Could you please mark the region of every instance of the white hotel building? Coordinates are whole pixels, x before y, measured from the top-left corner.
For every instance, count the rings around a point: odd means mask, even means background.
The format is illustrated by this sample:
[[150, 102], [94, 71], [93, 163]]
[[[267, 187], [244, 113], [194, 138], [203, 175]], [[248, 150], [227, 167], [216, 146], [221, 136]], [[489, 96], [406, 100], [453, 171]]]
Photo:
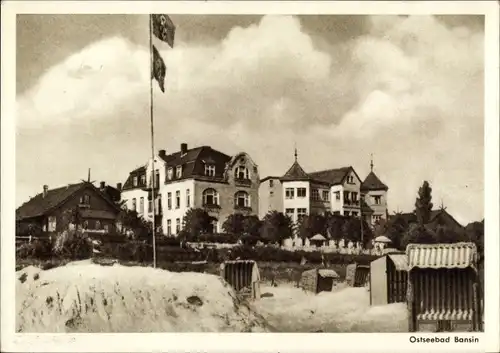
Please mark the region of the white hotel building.
[[[242, 213], [246, 215], [258, 215], [258, 190], [259, 180], [258, 167], [252, 160], [249, 155], [243, 152], [231, 157], [208, 146], [204, 146], [188, 149], [187, 144], [183, 143], [179, 151], [168, 155], [162, 149], [155, 157], [155, 196], [156, 224], [161, 226], [161, 231], [168, 236], [177, 235], [183, 226], [183, 219], [187, 211], [191, 208], [203, 208], [216, 219], [214, 223], [214, 232], [221, 232], [222, 225], [229, 215], [236, 213]], [[132, 171], [123, 186], [121, 197], [128, 209], [136, 210], [138, 214], [148, 221], [152, 221], [152, 164], [150, 159], [147, 164]]]
[[307, 174], [297, 161], [297, 156], [295, 152], [295, 162], [282, 177], [267, 177], [261, 180], [259, 188], [259, 218], [264, 217], [267, 212], [275, 210], [285, 213], [296, 223], [304, 215], [329, 212], [340, 215], [358, 217], [362, 216], [369, 224], [374, 225], [378, 220], [387, 218], [387, 195], [388, 187], [380, 181], [373, 171], [373, 163], [371, 173], [362, 181], [352, 166], [334, 169], [330, 169]]

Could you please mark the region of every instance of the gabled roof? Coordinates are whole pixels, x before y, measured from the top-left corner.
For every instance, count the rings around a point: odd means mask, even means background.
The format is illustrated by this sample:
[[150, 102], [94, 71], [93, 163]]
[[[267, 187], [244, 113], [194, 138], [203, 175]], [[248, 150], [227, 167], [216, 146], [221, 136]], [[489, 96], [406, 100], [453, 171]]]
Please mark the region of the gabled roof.
[[373, 171], [371, 171], [362, 183], [361, 186], [361, 190], [364, 191], [382, 190], [387, 191], [388, 187], [379, 179]]
[[[445, 217], [457, 226], [459, 227], [463, 227], [459, 222], [455, 220], [453, 216], [452, 216], [444, 209], [440, 209], [436, 210], [432, 210], [430, 216], [429, 223], [432, 223], [436, 221], [441, 217]], [[400, 217], [405, 220], [407, 224], [418, 222], [417, 217], [415, 213], [413, 212], [409, 212], [411, 213], [400, 213], [390, 216], [391, 218]]]
[[284, 176], [280, 178], [281, 180], [288, 181], [299, 181], [308, 180], [312, 179], [310, 177], [304, 170], [296, 160], [293, 164], [285, 174]]
[[74, 194], [79, 191], [86, 188], [91, 188], [97, 192], [101, 197], [116, 209], [118, 210], [118, 208], [113, 201], [108, 198], [108, 196], [99, 191], [93, 184], [86, 182], [76, 184], [72, 184], [54, 189], [48, 190], [46, 195], [44, 198], [42, 192], [23, 204], [16, 210], [16, 220], [20, 220], [42, 216], [61, 205]]
[[319, 182], [324, 182], [335, 185], [343, 183], [344, 180], [347, 176], [350, 171], [353, 171], [357, 175], [352, 166], [347, 166], [349, 167], [345, 167], [320, 171], [309, 173], [310, 177], [314, 180], [321, 181]]

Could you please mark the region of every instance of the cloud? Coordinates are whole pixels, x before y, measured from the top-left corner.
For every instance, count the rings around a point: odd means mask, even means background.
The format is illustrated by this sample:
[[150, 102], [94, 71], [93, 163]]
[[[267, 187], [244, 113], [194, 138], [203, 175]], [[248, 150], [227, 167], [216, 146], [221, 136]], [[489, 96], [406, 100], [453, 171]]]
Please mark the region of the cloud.
[[[180, 43], [172, 50], [161, 43], [156, 43], [167, 65], [167, 93], [163, 94], [154, 86], [156, 145], [175, 151], [181, 141], [193, 145], [208, 144], [230, 153], [242, 150], [249, 152], [260, 166], [261, 176], [284, 173], [293, 160], [293, 144], [298, 142], [300, 162], [307, 171], [352, 164], [363, 177], [367, 173], [370, 153], [375, 153], [376, 172], [390, 187], [390, 207], [411, 210], [418, 187], [424, 179], [431, 181], [437, 201], [442, 197], [449, 209], [463, 219], [480, 219], [483, 213], [483, 33], [466, 27], [448, 27], [431, 16], [373, 16], [369, 33], [328, 46], [323, 43], [320, 50], [313, 39], [304, 32], [298, 19], [290, 16], [264, 16], [259, 24], [233, 28], [222, 41], [205, 45]], [[72, 142], [63, 150], [51, 148], [51, 158], [64, 163], [76, 152], [97, 166], [105, 179], [124, 180], [130, 168], [145, 160], [149, 154], [149, 65], [147, 49], [116, 37], [90, 45], [49, 70], [32, 89], [18, 99], [19, 146], [24, 152], [38, 139], [25, 131], [60, 131], [59, 144], [66, 140]], [[69, 174], [61, 175], [53, 182], [68, 183]], [[40, 155], [40, 169], [49, 157]], [[40, 181], [23, 180], [24, 187]], [[77, 139], [69, 137], [76, 132], [80, 135]], [[20, 165], [21, 172], [29, 167]]]

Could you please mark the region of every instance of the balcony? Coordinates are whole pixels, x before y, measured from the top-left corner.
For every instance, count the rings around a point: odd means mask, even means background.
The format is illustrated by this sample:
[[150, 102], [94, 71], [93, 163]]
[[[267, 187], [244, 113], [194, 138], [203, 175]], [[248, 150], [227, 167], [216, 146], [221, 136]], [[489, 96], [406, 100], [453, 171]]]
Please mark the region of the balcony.
[[251, 179], [243, 178], [235, 178], [235, 184], [238, 186], [243, 186], [250, 187], [252, 183]]
[[358, 200], [344, 200], [344, 206], [357, 207], [360, 205], [360, 201]]
[[207, 210], [208, 211], [217, 211], [221, 209], [221, 206], [217, 204], [213, 204], [205, 203], [204, 205], [203, 203], [203, 208]]
[[235, 205], [234, 208], [235, 210], [240, 211], [247, 212], [251, 212], [252, 210], [253, 209], [249, 206], [247, 206]]

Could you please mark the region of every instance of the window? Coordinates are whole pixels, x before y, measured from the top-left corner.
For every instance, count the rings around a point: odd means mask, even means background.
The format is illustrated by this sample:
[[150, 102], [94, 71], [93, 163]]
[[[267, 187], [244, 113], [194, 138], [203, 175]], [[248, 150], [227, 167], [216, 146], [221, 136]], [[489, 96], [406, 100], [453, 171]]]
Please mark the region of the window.
[[334, 211], [333, 214], [336, 215], [340, 215], [340, 211]]
[[269, 186], [272, 187], [274, 187], [274, 180], [271, 179], [269, 182]]
[[354, 216], [358, 216], [358, 212], [354, 211], [350, 213], [352, 214], [350, 215]]
[[317, 189], [312, 189], [311, 192], [311, 196], [312, 200], [317, 201], [321, 200], [320, 199], [320, 197], [319, 190]]
[[235, 178], [238, 179], [250, 179], [248, 169], [244, 166], [238, 166], [235, 170]]
[[329, 201], [329, 195], [330, 195], [328, 190], [323, 190], [322, 193], [322, 199], [325, 201]]
[[190, 206], [190, 189], [186, 189], [186, 207], [189, 208]]
[[213, 205], [218, 205], [219, 203], [219, 198], [217, 193], [216, 190], [212, 189], [206, 189], [203, 193], [203, 204], [206, 205], [210, 206]]
[[205, 167], [205, 175], [208, 176], [214, 177], [215, 175], [215, 165], [211, 164], [206, 164]]
[[101, 222], [98, 220], [96, 220], [95, 224], [95, 228], [96, 230], [100, 230], [101, 228]]
[[56, 217], [52, 216], [48, 217], [48, 230], [49, 232], [53, 232], [56, 231]]
[[272, 191], [270, 191], [270, 196], [273, 196], [274, 194], [274, 192]]
[[146, 177], [145, 175], [141, 175], [140, 178], [140, 183], [141, 185], [145, 185], [146, 183]]
[[108, 233], [109, 231], [109, 225], [107, 224], [106, 223], [103, 227], [105, 232]]
[[351, 203], [350, 198], [349, 200], [350, 192], [348, 191], [344, 191], [344, 203], [348, 205], [352, 204]]
[[301, 197], [302, 198], [306, 197], [306, 188], [297, 188], [297, 197]]
[[180, 207], [180, 192], [178, 189], [176, 192], [176, 209], [179, 209]]
[[297, 211], [297, 218], [299, 222], [303, 217], [307, 215], [307, 209], [305, 208], [298, 208]]
[[135, 176], [133, 178], [133, 185], [135, 188], [138, 184], [138, 178], [139, 177]]
[[176, 169], [176, 178], [180, 179], [182, 176], [182, 166], [177, 166]]
[[173, 176], [173, 168], [171, 167], [169, 167], [167, 171], [167, 178], [168, 180], [172, 180]]
[[359, 202], [358, 197], [358, 193], [356, 192], [351, 192], [351, 199], [353, 203], [354, 204], [358, 204]]
[[132, 211], [136, 211], [136, 198], [133, 198], [132, 201]]
[[285, 193], [286, 200], [287, 199], [293, 199], [294, 197], [294, 189], [292, 188], [286, 188]]
[[176, 220], [176, 233], [177, 235], [180, 231], [180, 220], [178, 217]]
[[141, 197], [140, 200], [139, 213], [144, 213], [144, 197]]
[[158, 169], [155, 172], [155, 180], [154, 182], [155, 188], [158, 188], [160, 183], [160, 173]]
[[171, 231], [171, 221], [169, 218], [167, 221], [167, 235], [171, 235], [172, 234]]
[[374, 223], [380, 222], [381, 218], [381, 215], [374, 215], [372, 216], [373, 222]]
[[354, 178], [351, 174], [349, 177], [348, 175], [347, 182], [350, 184], [354, 184]]
[[88, 229], [88, 222], [86, 219], [83, 223], [83, 229]]
[[340, 200], [340, 191], [336, 191], [335, 193], [334, 191], [335, 197], [336, 200]]
[[168, 192], [167, 195], [167, 207], [170, 211], [172, 208], [172, 196], [171, 192]]
[[350, 216], [350, 213], [347, 211], [345, 211], [344, 214], [346, 216]]
[[294, 214], [295, 213], [293, 208], [287, 208], [285, 211], [286, 216], [287, 216], [293, 220]]
[[235, 201], [234, 199], [235, 206], [240, 207], [250, 207], [250, 197], [248, 193], [244, 191], [238, 191], [235, 195]]
[[86, 194], [85, 194], [81, 196], [79, 202], [80, 200], [80, 205], [89, 205], [90, 203], [90, 196]]
[[374, 202], [376, 205], [380, 205], [381, 203], [381, 196], [379, 195], [375, 196], [374, 197]]
[[155, 210], [156, 214], [159, 215], [162, 213], [162, 199], [161, 194], [159, 194], [157, 200], [156, 199]]

